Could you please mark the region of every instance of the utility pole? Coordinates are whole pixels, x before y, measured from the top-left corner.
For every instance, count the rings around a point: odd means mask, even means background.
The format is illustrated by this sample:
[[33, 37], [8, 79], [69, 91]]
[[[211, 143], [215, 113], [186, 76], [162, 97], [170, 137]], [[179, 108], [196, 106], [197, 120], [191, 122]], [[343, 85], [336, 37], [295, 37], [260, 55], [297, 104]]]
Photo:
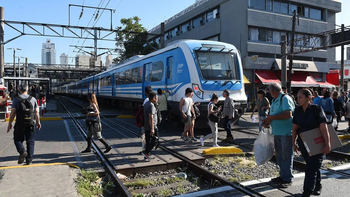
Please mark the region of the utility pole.
[[[340, 72], [341, 76], [340, 85], [340, 91], [343, 91], [344, 89], [344, 44], [342, 44], [341, 47], [341, 68]], [[343, 23], [341, 26], [341, 34], [342, 40], [345, 40], [344, 25]]]
[[15, 63], [16, 65], [15, 60], [15, 51], [18, 50], [22, 50], [18, 48], [6, 48], [9, 50], [13, 50], [13, 73], [14, 71], [13, 76], [16, 77], [16, 68]]
[[2, 7], [0, 7], [0, 77], [1, 79], [4, 75], [4, 22], [2, 22], [4, 19], [4, 8]]
[[28, 68], [28, 58], [25, 58], [25, 77], [28, 77], [29, 73]]
[[21, 76], [20, 71], [21, 71], [20, 68], [20, 57], [18, 55], [18, 77], [20, 77]]
[[291, 93], [292, 70], [293, 64], [293, 60], [294, 44], [295, 31], [296, 15], [296, 10], [293, 11], [292, 25], [291, 40], [291, 44], [290, 48], [291, 52], [290, 51], [291, 55], [289, 55], [289, 67], [288, 84], [288, 92]]
[[286, 62], [287, 56], [286, 58], [287, 50], [287, 37], [286, 35], [282, 35], [281, 38], [281, 52], [282, 56], [281, 58], [282, 66], [281, 73], [282, 87], [287, 87], [287, 66]]

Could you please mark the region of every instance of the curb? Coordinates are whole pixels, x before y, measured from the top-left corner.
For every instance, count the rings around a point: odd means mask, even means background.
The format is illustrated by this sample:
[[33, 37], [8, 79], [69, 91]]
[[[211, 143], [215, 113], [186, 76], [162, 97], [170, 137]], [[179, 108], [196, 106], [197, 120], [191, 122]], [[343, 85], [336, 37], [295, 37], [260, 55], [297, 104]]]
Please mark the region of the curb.
[[[63, 120], [63, 118], [59, 117], [40, 117], [40, 121], [44, 121], [57, 120]], [[7, 118], [6, 117], [5, 122], [8, 122], [9, 120], [9, 118]], [[13, 121], [16, 121], [16, 119], [15, 117]]]

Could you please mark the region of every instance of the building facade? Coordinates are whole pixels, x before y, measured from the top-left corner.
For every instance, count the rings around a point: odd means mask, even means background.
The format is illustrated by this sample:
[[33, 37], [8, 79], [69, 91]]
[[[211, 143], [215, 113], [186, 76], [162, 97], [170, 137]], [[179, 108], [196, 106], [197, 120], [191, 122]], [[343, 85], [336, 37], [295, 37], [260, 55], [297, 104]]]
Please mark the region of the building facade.
[[[322, 46], [326, 38], [321, 36], [317, 37], [310, 36], [330, 30], [336, 29], [336, 13], [341, 12], [341, 3], [337, 0], [224, 0], [218, 0], [214, 1], [206, 0], [201, 0], [165, 21], [165, 45], [179, 39], [202, 39], [215, 40], [230, 43], [234, 45], [240, 50], [244, 69], [244, 74], [253, 85], [257, 82], [265, 85], [269, 83], [265, 80], [265, 82], [258, 79], [266, 77], [267, 78], [274, 76], [281, 79], [281, 36], [286, 35], [288, 40], [291, 40], [292, 20], [293, 11], [295, 10], [299, 17], [299, 25], [297, 24], [295, 30], [295, 38], [310, 38], [309, 43], [314, 43], [314, 46]], [[329, 70], [339, 69], [339, 65], [335, 64], [335, 48], [326, 49], [294, 55], [294, 63], [293, 65], [294, 73], [304, 72], [316, 81], [325, 82], [324, 86], [327, 86], [326, 80], [326, 76]], [[148, 31], [152, 33], [160, 34], [161, 30], [160, 25]], [[149, 37], [149, 40], [159, 43], [160, 37]], [[269, 75], [259, 76], [259, 72], [269, 73]]]
[[109, 67], [113, 62], [113, 56], [111, 55], [107, 55], [106, 57], [105, 66], [107, 70]]
[[56, 55], [55, 44], [50, 42], [52, 41], [49, 39], [47, 39], [45, 43], [42, 43], [42, 50], [41, 57], [42, 61], [41, 62], [43, 66], [55, 65], [56, 63]]
[[90, 65], [90, 56], [84, 55], [83, 55], [79, 54], [81, 55], [76, 55], [75, 62], [75, 66], [78, 67], [89, 67]]
[[60, 55], [60, 65], [63, 66], [68, 66], [68, 55], [67, 55], [64, 53]]

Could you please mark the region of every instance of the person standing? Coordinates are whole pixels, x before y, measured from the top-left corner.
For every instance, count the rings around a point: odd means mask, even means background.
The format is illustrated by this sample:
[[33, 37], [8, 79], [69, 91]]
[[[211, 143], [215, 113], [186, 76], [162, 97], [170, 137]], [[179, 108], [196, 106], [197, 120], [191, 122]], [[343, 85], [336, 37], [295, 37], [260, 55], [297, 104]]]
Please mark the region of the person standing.
[[320, 103], [321, 97], [319, 96], [317, 91], [314, 91], [313, 96], [314, 96], [313, 100], [313, 104], [316, 105], [318, 105]]
[[[321, 182], [321, 175], [320, 168], [325, 154], [329, 153], [331, 149], [329, 132], [326, 123], [325, 112], [324, 114], [323, 109], [315, 105], [311, 105], [311, 92], [308, 90], [303, 90], [303, 89], [298, 92], [298, 100], [299, 106], [295, 110], [293, 118], [293, 145], [294, 151], [299, 152], [299, 149], [306, 163], [305, 176], [304, 181], [303, 192], [302, 197], [308, 197], [311, 195], [320, 195], [322, 187]], [[307, 151], [303, 142], [301, 139], [300, 134], [306, 131], [310, 130], [320, 128], [323, 137], [325, 141], [325, 147], [321, 149], [319, 154], [310, 157]]]
[[281, 92], [281, 85], [277, 83], [271, 83], [269, 86], [270, 93], [273, 98], [272, 103], [270, 109], [270, 113], [263, 122], [263, 126], [267, 128], [270, 123], [272, 128], [272, 133], [274, 137], [275, 154], [278, 166], [280, 167], [279, 177], [271, 179], [272, 182], [278, 183], [280, 187], [284, 188], [289, 187], [292, 183], [293, 178], [292, 171], [293, 152], [292, 137], [292, 130], [293, 126], [292, 122], [294, 107], [295, 109], [294, 102], [291, 97]]
[[[14, 143], [16, 147], [17, 151], [20, 155], [18, 159], [18, 164], [22, 164], [26, 159], [26, 164], [29, 165], [32, 163], [34, 151], [35, 139], [35, 131], [34, 124], [39, 131], [41, 128], [40, 117], [39, 113], [39, 109], [35, 98], [28, 95], [28, 87], [25, 83], [18, 86], [20, 94], [13, 98], [12, 107], [8, 125], [7, 130], [7, 134], [12, 128], [12, 123], [15, 116], [17, 116], [16, 121], [14, 128]], [[23, 144], [24, 138], [26, 141], [27, 149], [24, 148]]]
[[204, 146], [204, 142], [206, 139], [213, 138], [213, 147], [219, 147], [217, 143], [218, 129], [218, 122], [215, 122], [209, 119], [210, 114], [214, 114], [218, 117], [218, 113], [221, 109], [221, 107], [217, 107], [216, 105], [218, 101], [218, 96], [214, 93], [212, 96], [210, 101], [208, 105], [208, 113], [207, 117], [208, 119], [208, 123], [211, 129], [212, 133], [205, 136], [206, 137], [200, 138], [200, 142], [202, 146]]
[[151, 151], [154, 147], [156, 143], [156, 141], [158, 137], [158, 129], [157, 127], [158, 123], [158, 119], [157, 114], [158, 116], [157, 110], [155, 106], [157, 103], [158, 96], [154, 92], [150, 92], [149, 95], [149, 100], [144, 106], [144, 126], [146, 142], [146, 147], [144, 151], [142, 151], [142, 155], [145, 157], [145, 161], [149, 161], [150, 160], [150, 156], [149, 156]]
[[102, 130], [100, 118], [100, 113], [98, 104], [95, 93], [89, 93], [87, 97], [87, 98], [89, 102], [89, 109], [90, 109], [86, 115], [86, 120], [85, 120], [88, 127], [87, 142], [87, 148], [81, 152], [84, 153], [91, 152], [92, 144], [92, 136], [93, 136], [99, 140], [105, 147], [105, 149], [104, 153], [108, 153], [111, 149], [111, 147], [105, 140], [102, 136], [101, 133]]
[[[338, 125], [341, 120], [342, 112], [344, 112], [344, 108], [341, 102], [338, 98], [338, 93], [339, 92], [335, 91], [332, 96], [333, 96], [333, 98], [334, 110], [336, 114], [337, 118], [336, 117], [337, 125]], [[338, 128], [338, 126], [336, 126], [335, 129], [336, 131]]]
[[325, 91], [323, 97], [318, 105], [319, 106], [323, 109], [326, 115], [327, 119], [327, 123], [330, 124], [333, 122], [333, 117], [337, 117], [337, 116], [334, 109], [334, 102], [330, 97], [330, 93], [329, 91]]
[[262, 128], [262, 123], [264, 119], [265, 119], [268, 114], [268, 109], [270, 108], [270, 104], [267, 98], [266, 96], [265, 98], [265, 92], [264, 90], [260, 90], [256, 93], [258, 94], [258, 98], [256, 102], [256, 105], [252, 112], [251, 117], [251, 119], [254, 115], [254, 113], [257, 109], [258, 110], [258, 114], [259, 128], [259, 132], [261, 132]]
[[160, 88], [157, 90], [158, 94], [158, 102], [157, 102], [159, 110], [161, 114], [162, 120], [159, 124], [160, 124], [163, 132], [165, 131], [165, 123], [168, 112], [167, 102], [167, 98], [168, 98], [170, 93], [166, 88], [164, 94]]
[[[193, 102], [192, 98], [193, 96], [193, 92], [192, 88], [186, 88], [185, 93], [185, 98], [183, 98], [180, 100], [179, 107], [180, 113], [181, 111], [182, 119], [184, 120], [183, 123], [185, 124], [183, 133], [182, 134], [181, 138], [186, 142], [193, 141], [197, 141], [194, 137], [193, 128], [191, 131], [192, 125], [192, 121], [195, 117], [195, 115], [193, 107]], [[191, 134], [191, 138], [188, 137], [188, 133], [190, 132]]]
[[227, 133], [227, 135], [225, 139], [222, 141], [229, 142], [233, 140], [233, 137], [231, 131], [231, 124], [234, 117], [234, 103], [232, 98], [230, 98], [230, 91], [227, 89], [226, 88], [223, 92], [223, 97], [225, 98], [223, 110], [222, 116], [224, 117], [224, 127]]

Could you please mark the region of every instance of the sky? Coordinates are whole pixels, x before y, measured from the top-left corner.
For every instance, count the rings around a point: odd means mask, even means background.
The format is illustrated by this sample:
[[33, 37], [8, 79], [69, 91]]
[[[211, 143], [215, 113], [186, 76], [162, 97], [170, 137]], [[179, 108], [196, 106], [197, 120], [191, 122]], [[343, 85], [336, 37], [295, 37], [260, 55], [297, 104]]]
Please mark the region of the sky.
[[[68, 16], [70, 11], [70, 25], [80, 26], [99, 27], [109, 28], [111, 22], [110, 11], [99, 12], [99, 20], [95, 20], [95, 9], [84, 8], [82, 17], [79, 19], [82, 9], [79, 7], [71, 6], [69, 10], [69, 4], [108, 8], [117, 10], [112, 14], [113, 28], [120, 26], [120, 19], [136, 16], [141, 17], [141, 23], [147, 30], [151, 29], [194, 3], [196, 0], [101, 0], [28, 0], [0, 0], [0, 6], [4, 8], [5, 20], [66, 25], [68, 25]], [[56, 45], [56, 63], [59, 64], [59, 56], [63, 53], [68, 54], [69, 58], [69, 64], [74, 64], [73, 58], [77, 55], [73, 48], [68, 45], [93, 46], [93, 40], [52, 37], [35, 36], [22, 36], [8, 43], [4, 47], [5, 64], [13, 62], [13, 51], [6, 48], [19, 48], [23, 50], [16, 51], [16, 56], [27, 57], [29, 63], [41, 63], [41, 53], [42, 43], [46, 42], [46, 38]], [[342, 6], [342, 12], [336, 15], [336, 25], [346, 24], [345, 26], [350, 25], [350, 0], [341, 0]], [[4, 40], [6, 41], [19, 35], [19, 33], [5, 25], [5, 31]], [[105, 48], [115, 48], [115, 42], [107, 41], [98, 41], [98, 47]], [[337, 51], [336, 59], [340, 60], [340, 50], [338, 46]], [[21, 30], [24, 27], [17, 25], [13, 25]], [[100, 59], [105, 63], [105, 55]], [[99, 50], [98, 54], [105, 52], [104, 50]], [[21, 58], [21, 62], [25, 61]], [[60, 29], [54, 29], [60, 31]]]

